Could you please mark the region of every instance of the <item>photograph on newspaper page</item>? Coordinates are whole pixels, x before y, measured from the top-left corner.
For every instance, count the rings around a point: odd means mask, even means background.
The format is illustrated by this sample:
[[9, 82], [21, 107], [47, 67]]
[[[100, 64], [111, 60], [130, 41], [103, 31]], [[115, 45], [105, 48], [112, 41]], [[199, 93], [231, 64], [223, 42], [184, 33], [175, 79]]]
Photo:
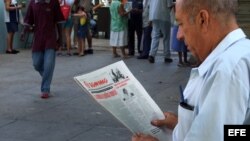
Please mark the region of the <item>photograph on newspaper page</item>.
[[159, 107], [154, 101], [141, 84], [134, 76], [123, 61], [119, 61], [117, 62], [99, 69], [92, 72], [74, 77], [74, 79], [80, 86], [83, 90], [94, 98], [96, 102], [102, 106], [108, 111], [133, 133], [137, 133], [139, 132], [152, 135], [157, 138], [161, 141], [171, 141], [171, 130], [164, 128], [159, 128], [151, 125], [151, 121], [155, 119], [163, 119], [165, 118], [163, 113]]

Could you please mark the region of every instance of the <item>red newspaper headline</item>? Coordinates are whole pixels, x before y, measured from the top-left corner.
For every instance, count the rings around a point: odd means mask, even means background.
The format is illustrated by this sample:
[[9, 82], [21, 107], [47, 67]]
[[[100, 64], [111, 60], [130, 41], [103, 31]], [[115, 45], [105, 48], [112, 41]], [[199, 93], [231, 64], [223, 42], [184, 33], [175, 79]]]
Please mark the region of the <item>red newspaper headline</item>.
[[96, 88], [101, 86], [104, 85], [108, 84], [108, 80], [105, 78], [103, 79], [92, 82], [87, 82], [85, 81], [83, 82], [85, 86], [87, 86], [89, 88]]
[[105, 99], [109, 98], [113, 96], [116, 96], [117, 95], [117, 91], [115, 90], [111, 90], [113, 91], [106, 92], [102, 94], [96, 95], [93, 96], [97, 99]]

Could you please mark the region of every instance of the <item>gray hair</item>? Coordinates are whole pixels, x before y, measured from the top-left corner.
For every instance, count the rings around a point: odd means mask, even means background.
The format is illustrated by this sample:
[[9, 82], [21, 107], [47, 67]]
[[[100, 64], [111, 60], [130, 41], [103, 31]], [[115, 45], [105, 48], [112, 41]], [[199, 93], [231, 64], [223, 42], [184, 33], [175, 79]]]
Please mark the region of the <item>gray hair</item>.
[[221, 19], [222, 22], [226, 22], [227, 18], [228, 20], [230, 16], [235, 16], [236, 12], [237, 14], [238, 6], [238, 0], [183, 0], [182, 4], [182, 8], [187, 14], [188, 12], [192, 22], [194, 19], [194, 18], [199, 11], [199, 10], [204, 9], [208, 10], [213, 16], [219, 19]]

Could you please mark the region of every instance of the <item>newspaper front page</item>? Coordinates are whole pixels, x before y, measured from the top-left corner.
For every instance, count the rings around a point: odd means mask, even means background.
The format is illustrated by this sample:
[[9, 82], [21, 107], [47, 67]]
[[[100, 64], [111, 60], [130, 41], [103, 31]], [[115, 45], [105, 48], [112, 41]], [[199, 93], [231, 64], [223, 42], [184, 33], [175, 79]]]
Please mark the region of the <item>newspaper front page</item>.
[[171, 130], [164, 128], [159, 128], [151, 125], [151, 121], [154, 119], [163, 119], [165, 118], [163, 113], [144, 88], [140, 83], [133, 75], [123, 61], [119, 61], [115, 63], [102, 68], [92, 72], [74, 77], [75, 81], [82, 87], [84, 91], [91, 95], [94, 99], [108, 111], [133, 133], [142, 133], [149, 134], [157, 138], [161, 141], [171, 141]]

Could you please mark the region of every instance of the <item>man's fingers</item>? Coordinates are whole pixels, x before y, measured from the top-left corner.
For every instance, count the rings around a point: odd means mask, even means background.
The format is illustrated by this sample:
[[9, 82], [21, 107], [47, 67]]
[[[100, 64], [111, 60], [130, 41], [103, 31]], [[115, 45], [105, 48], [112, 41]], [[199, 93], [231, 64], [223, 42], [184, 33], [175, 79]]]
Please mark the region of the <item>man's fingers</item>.
[[152, 125], [160, 127], [162, 126], [166, 126], [166, 122], [167, 123], [165, 119], [163, 120], [153, 120], [151, 123]]
[[158, 141], [158, 139], [156, 139], [156, 138], [149, 135], [139, 134], [135, 134], [132, 136], [132, 140], [130, 141]]

